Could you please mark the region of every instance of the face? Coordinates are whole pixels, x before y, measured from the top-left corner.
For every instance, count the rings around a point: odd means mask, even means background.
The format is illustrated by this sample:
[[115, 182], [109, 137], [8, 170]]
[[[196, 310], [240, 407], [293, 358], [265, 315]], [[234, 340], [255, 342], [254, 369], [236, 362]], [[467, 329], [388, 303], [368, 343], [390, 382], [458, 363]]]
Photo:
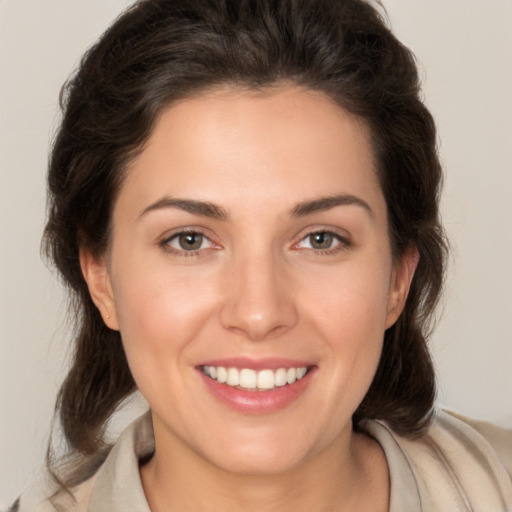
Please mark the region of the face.
[[380, 188], [366, 126], [319, 93], [290, 88], [259, 94], [233, 90], [216, 92], [174, 104], [162, 113], [146, 146], [130, 167], [114, 208], [111, 244], [106, 258], [95, 259], [83, 251], [82, 266], [94, 299], [110, 328], [119, 329], [133, 377], [152, 408], [157, 454], [173, 453], [175, 457], [194, 457], [230, 471], [260, 473], [282, 472], [350, 441], [351, 417], [367, 391], [378, 365], [385, 329], [393, 323], [401, 311], [413, 270], [409, 261], [394, 262], [391, 255], [385, 201]]

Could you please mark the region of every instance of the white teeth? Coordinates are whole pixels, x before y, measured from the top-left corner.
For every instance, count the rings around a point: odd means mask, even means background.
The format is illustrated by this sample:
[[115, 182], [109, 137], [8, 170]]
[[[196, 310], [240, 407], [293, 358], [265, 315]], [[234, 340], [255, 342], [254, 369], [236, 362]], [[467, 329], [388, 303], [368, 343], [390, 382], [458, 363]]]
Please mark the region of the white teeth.
[[270, 389], [274, 388], [275, 384], [274, 371], [270, 370], [264, 370], [259, 372], [258, 371], [257, 386], [260, 389]]
[[251, 369], [242, 369], [240, 372], [240, 386], [249, 389], [253, 389], [257, 387], [257, 375], [255, 371]]
[[297, 377], [296, 374], [296, 369], [294, 368], [289, 368], [287, 371], [287, 380], [288, 384], [294, 383]]
[[226, 383], [227, 379], [227, 370], [223, 367], [218, 367], [217, 370], [217, 376], [216, 380], [220, 383]]
[[238, 369], [234, 368], [229, 368], [227, 371], [227, 384], [231, 386], [238, 386], [240, 383], [240, 377]]
[[287, 372], [285, 368], [281, 368], [276, 371], [275, 376], [275, 385], [281, 387], [279, 386], [283, 386], [287, 384]]
[[220, 383], [224, 383], [233, 387], [240, 387], [247, 390], [259, 390], [263, 391], [291, 384], [303, 378], [307, 372], [307, 367], [291, 368], [280, 368], [276, 370], [267, 369], [258, 371], [252, 369], [244, 368], [240, 369], [231, 367], [228, 368], [220, 366], [216, 367], [212, 366], [203, 366], [202, 370], [204, 374]]

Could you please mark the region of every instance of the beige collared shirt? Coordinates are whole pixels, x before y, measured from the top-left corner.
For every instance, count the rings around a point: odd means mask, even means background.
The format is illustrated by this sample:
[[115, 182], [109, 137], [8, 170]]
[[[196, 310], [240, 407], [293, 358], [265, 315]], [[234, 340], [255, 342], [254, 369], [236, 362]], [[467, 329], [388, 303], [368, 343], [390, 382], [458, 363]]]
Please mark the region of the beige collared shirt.
[[[384, 450], [388, 462], [391, 483], [389, 512], [512, 512], [512, 431], [498, 428], [484, 422], [472, 422], [440, 410], [426, 435], [414, 441], [397, 435], [386, 424], [375, 421], [368, 421], [365, 426], [368, 433], [378, 441]], [[134, 422], [123, 432], [107, 458], [94, 477], [74, 489], [74, 500], [68, 495], [63, 494], [51, 503], [45, 498], [49, 494], [40, 489], [22, 495], [19, 512], [53, 512], [57, 510], [69, 512], [151, 512], [144, 494], [139, 471], [139, 460], [154, 451], [154, 441], [150, 414], [146, 413]]]

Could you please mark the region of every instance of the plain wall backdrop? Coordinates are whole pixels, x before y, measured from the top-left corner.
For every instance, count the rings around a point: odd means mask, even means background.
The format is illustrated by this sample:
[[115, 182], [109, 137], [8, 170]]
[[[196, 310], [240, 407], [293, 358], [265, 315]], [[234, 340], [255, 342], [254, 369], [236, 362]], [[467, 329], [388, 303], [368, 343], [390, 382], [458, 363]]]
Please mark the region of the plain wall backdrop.
[[[415, 52], [420, 65], [426, 101], [438, 123], [441, 156], [446, 174], [442, 213], [452, 246], [444, 310], [432, 342], [439, 380], [439, 403], [470, 416], [485, 418], [512, 429], [512, 275], [512, 0], [384, 0], [395, 32]], [[40, 470], [44, 457], [56, 392], [65, 371], [69, 337], [65, 327], [65, 299], [58, 283], [40, 260], [39, 245], [45, 217], [45, 177], [48, 149], [59, 118], [58, 97], [60, 87], [86, 50], [130, 0], [0, 0], [0, 389], [0, 508], [6, 507]]]

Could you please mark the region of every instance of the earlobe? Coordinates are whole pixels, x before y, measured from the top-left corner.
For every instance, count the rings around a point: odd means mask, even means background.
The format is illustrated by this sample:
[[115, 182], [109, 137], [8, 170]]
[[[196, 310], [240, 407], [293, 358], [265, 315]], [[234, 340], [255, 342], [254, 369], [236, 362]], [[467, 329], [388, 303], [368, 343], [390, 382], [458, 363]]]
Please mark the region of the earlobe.
[[397, 320], [404, 309], [409, 291], [419, 260], [419, 253], [415, 246], [407, 250], [396, 264], [393, 272], [388, 301], [388, 308], [386, 322], [386, 329], [392, 326]]
[[105, 323], [110, 329], [117, 330], [119, 329], [115, 306], [114, 295], [105, 256], [94, 256], [87, 248], [81, 248], [79, 256], [82, 273], [87, 284], [91, 298], [98, 309]]

